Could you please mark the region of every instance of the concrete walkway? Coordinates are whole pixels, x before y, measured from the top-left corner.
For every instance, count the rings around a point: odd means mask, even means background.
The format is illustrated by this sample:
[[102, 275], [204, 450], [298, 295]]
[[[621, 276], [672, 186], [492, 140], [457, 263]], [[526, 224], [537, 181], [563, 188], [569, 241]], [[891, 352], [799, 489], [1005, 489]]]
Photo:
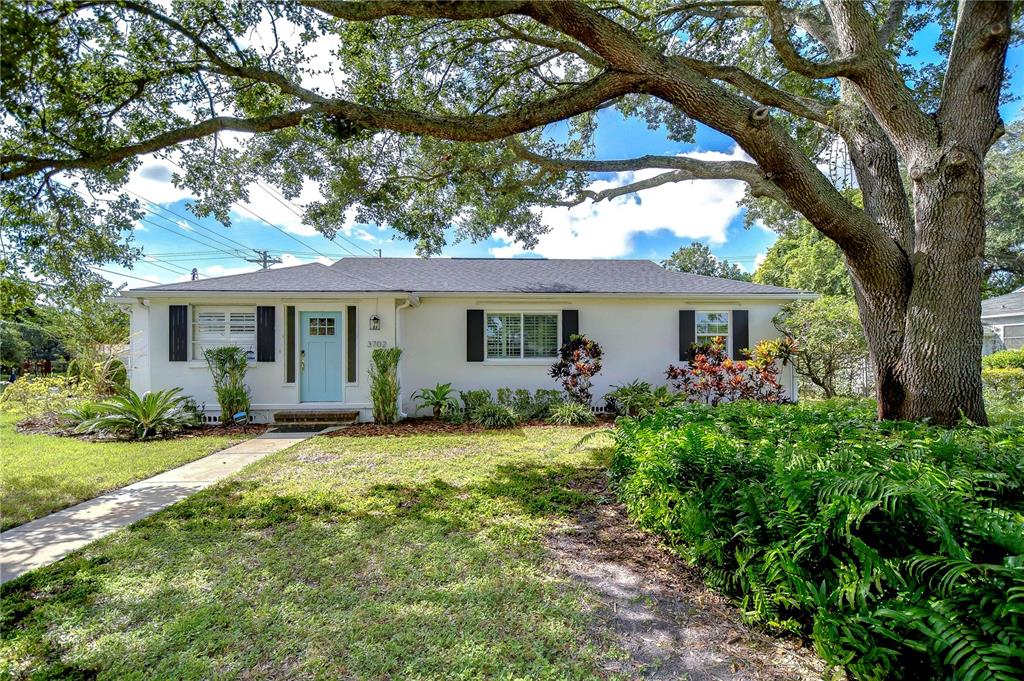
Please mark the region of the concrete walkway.
[[179, 467], [14, 528], [0, 534], [0, 583], [7, 582], [30, 570], [53, 563], [87, 544], [157, 512], [199, 491], [268, 455], [285, 449], [313, 436], [316, 432], [270, 432]]

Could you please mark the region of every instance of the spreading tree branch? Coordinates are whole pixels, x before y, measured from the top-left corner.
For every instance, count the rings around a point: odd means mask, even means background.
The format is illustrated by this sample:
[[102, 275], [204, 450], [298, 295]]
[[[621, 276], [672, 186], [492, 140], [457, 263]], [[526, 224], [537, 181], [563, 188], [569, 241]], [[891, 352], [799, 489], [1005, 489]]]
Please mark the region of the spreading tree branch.
[[[702, 179], [733, 180], [745, 182], [750, 187], [752, 195], [769, 197], [786, 202], [786, 196], [777, 185], [767, 179], [756, 164], [743, 161], [711, 161], [682, 156], [647, 155], [630, 159], [610, 160], [569, 159], [549, 157], [532, 151], [516, 141], [512, 140], [508, 144], [518, 158], [552, 170], [591, 172], [623, 172], [650, 169], [664, 169], [673, 171], [627, 185], [599, 192], [583, 191], [583, 197], [598, 201], [631, 193], [667, 183]], [[577, 205], [582, 199], [566, 205]]]
[[494, 22], [510, 35], [525, 42], [561, 52], [575, 54], [591, 65], [602, 69], [606, 67], [606, 61], [572, 41], [548, 38], [520, 30], [500, 18]]
[[725, 65], [679, 56], [671, 59], [707, 77], [731, 84], [741, 92], [755, 101], [765, 105], [778, 108], [803, 118], [831, 127], [834, 123], [831, 109], [838, 103], [833, 101], [825, 101], [793, 94], [770, 85], [736, 66]]
[[858, 72], [862, 61], [855, 56], [837, 59], [827, 62], [814, 62], [801, 56], [790, 40], [788, 34], [790, 29], [778, 0], [765, 0], [763, 4], [765, 16], [768, 23], [771, 42], [783, 63], [790, 70], [812, 79], [824, 79], [842, 76], [850, 77]]
[[388, 129], [398, 132], [427, 135], [441, 139], [466, 142], [484, 142], [503, 138], [589, 111], [609, 100], [637, 90], [642, 80], [639, 76], [614, 72], [605, 72], [576, 88], [540, 102], [525, 104], [514, 112], [498, 115], [449, 116], [365, 106], [344, 100], [332, 99], [287, 113], [253, 118], [215, 117], [196, 124], [171, 130], [139, 142], [75, 158], [26, 158], [22, 155], [0, 157], [0, 162], [5, 166], [0, 179], [9, 180], [49, 169], [61, 170], [105, 167], [132, 157], [152, 153], [182, 143], [225, 131], [260, 133], [296, 126], [306, 119], [320, 117], [340, 117], [356, 127], [366, 129]]

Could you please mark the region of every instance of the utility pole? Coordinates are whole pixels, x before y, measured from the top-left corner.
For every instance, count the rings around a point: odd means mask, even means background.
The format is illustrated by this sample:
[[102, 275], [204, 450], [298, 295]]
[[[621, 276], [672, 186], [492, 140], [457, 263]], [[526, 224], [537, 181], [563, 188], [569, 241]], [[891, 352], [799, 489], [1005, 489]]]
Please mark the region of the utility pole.
[[259, 250], [253, 249], [256, 254], [261, 257], [254, 259], [246, 259], [246, 261], [260, 264], [262, 269], [266, 270], [272, 265], [284, 262], [279, 258], [269, 256], [268, 250]]
[[382, 258], [382, 249], [373, 249], [373, 253], [374, 251], [376, 253], [378, 258]]
[[199, 275], [198, 270], [198, 269], [194, 267], [191, 272], [191, 280], [193, 281], [197, 280]]

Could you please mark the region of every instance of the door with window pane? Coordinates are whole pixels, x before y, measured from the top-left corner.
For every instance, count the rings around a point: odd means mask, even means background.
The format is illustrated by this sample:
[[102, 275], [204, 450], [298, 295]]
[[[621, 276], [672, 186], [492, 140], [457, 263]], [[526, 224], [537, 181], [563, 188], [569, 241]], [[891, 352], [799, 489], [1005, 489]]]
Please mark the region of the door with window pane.
[[342, 398], [342, 361], [343, 353], [341, 312], [302, 312], [300, 316], [301, 339], [300, 348], [300, 399], [304, 402], [340, 402]]

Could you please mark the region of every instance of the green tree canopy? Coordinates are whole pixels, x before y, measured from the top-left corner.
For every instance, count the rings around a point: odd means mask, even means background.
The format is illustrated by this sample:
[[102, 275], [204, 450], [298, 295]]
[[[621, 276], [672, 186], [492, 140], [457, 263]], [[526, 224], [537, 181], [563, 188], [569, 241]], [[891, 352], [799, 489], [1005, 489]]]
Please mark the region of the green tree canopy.
[[1000, 295], [1024, 286], [1024, 119], [1009, 125], [1006, 135], [993, 148], [986, 160], [985, 172], [986, 186], [986, 238], [984, 255], [987, 279], [987, 294]]
[[866, 374], [868, 353], [867, 345], [855, 302], [848, 297], [824, 296], [812, 301], [798, 301], [784, 307], [773, 321], [780, 332], [796, 341], [797, 351], [794, 358], [796, 370], [800, 376], [809, 380], [825, 398], [853, 394], [871, 385], [872, 377]]
[[842, 253], [835, 243], [825, 238], [804, 220], [798, 220], [794, 227], [784, 230], [776, 241], [769, 249], [764, 260], [758, 267], [753, 276], [753, 282], [799, 289], [834, 296], [851, 297], [853, 292], [849, 274]]
[[751, 281], [751, 275], [740, 268], [737, 264], [731, 263], [726, 259], [718, 259], [705, 244], [695, 241], [689, 246], [681, 247], [672, 253], [670, 257], [661, 263], [663, 267], [674, 271], [746, 281]]
[[[799, 214], [842, 249], [863, 301], [865, 324], [880, 376], [881, 415], [955, 422], [963, 415], [985, 422], [979, 372], [954, 370], [980, 353], [980, 271], [970, 263], [983, 244], [982, 162], [1001, 129], [998, 110], [1008, 47], [1023, 10], [1002, 2], [941, 3], [747, 0], [632, 0], [611, 3], [461, 0], [240, 2], [225, 0], [38, 0], [1, 3], [4, 126], [0, 135], [3, 276], [63, 285], [86, 276], [91, 263], [132, 258], [128, 228], [140, 207], [119, 192], [144, 155], [172, 158], [182, 169], [176, 181], [200, 197], [194, 211], [228, 222], [231, 207], [258, 178], [294, 200], [306, 180], [319, 184], [323, 199], [307, 204], [304, 219], [330, 238], [352, 212], [358, 221], [394, 227], [426, 254], [438, 253], [449, 238], [482, 239], [499, 230], [529, 248], [545, 228], [537, 207], [607, 200], [660, 185], [703, 179], [731, 179]], [[664, 129], [673, 140], [692, 141], [697, 121], [733, 138], [750, 160], [716, 161], [673, 155], [593, 159], [597, 112], [610, 107]], [[823, 164], [839, 148], [865, 200], [854, 204]], [[607, 189], [589, 189], [593, 173], [625, 173]], [[914, 42], [926, 26], [937, 39], [926, 57]]]

